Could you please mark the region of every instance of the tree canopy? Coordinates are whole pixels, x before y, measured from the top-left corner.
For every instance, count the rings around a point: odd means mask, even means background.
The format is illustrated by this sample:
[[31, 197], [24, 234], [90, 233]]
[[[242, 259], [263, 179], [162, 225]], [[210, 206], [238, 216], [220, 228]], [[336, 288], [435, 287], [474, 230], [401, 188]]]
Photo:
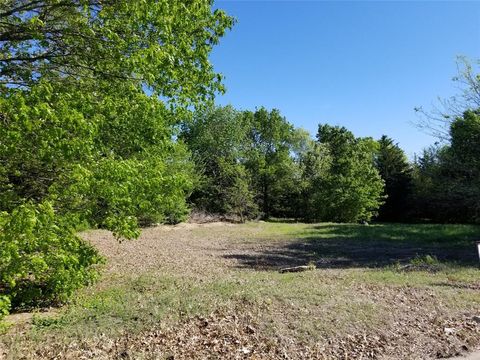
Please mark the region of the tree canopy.
[[334, 127], [323, 123], [319, 128], [317, 135], [317, 141], [325, 146], [331, 157], [331, 164], [324, 176], [320, 179], [316, 193], [318, 214], [317, 218], [323, 220], [345, 222], [370, 220], [375, 215], [382, 202], [383, 182], [374, 164], [374, 151], [370, 139], [357, 138], [344, 127]]
[[413, 210], [416, 216], [422, 219], [439, 222], [457, 222], [461, 223], [470, 222], [476, 223], [480, 222], [480, 162], [480, 117], [478, 111], [466, 111], [461, 117], [457, 117], [452, 123], [450, 129], [450, 144], [427, 149], [415, 164], [414, 189], [414, 199]]
[[11, 304], [63, 299], [76, 288], [94, 277], [94, 265], [100, 257], [74, 233], [78, 226], [110, 228], [119, 238], [133, 238], [139, 236], [139, 224], [182, 221], [189, 214], [186, 199], [192, 191], [195, 177], [188, 150], [176, 138], [178, 124], [191, 108], [200, 108], [212, 99], [215, 93], [223, 90], [220, 74], [215, 73], [207, 55], [234, 21], [221, 10], [213, 10], [211, 1], [202, 0], [185, 2], [157, 1], [45, 0], [6, 0], [0, 6], [0, 192], [0, 244], [2, 259], [0, 266], [1, 313]]
[[375, 156], [375, 165], [385, 183], [385, 193], [386, 197], [385, 202], [381, 207], [377, 219], [384, 221], [401, 221], [408, 218], [409, 204], [412, 187], [412, 168], [403, 150], [392, 139], [384, 134], [378, 141], [378, 149]]
[[223, 89], [220, 75], [215, 73], [208, 57], [212, 48], [233, 24], [233, 19], [220, 10], [211, 11], [212, 2], [207, 0], [197, 0], [186, 2], [148, 0], [144, 1], [74, 0], [18, 0], [5, 0], [0, 7], [0, 80], [2, 84], [29, 87], [45, 78], [49, 81], [55, 80], [72, 81], [97, 79], [128, 81], [131, 86], [146, 87], [155, 94], [168, 99], [175, 104], [194, 104], [213, 97], [215, 92]]
[[258, 109], [254, 111], [236, 111], [231, 107], [219, 107], [197, 112], [192, 123], [188, 123], [181, 137], [192, 151], [197, 168], [202, 177], [190, 199], [194, 206], [204, 211], [226, 215], [240, 215], [241, 219], [259, 217], [267, 219], [271, 217], [293, 218], [311, 221], [335, 221], [352, 222], [371, 219], [376, 213], [382, 201], [383, 182], [374, 165], [374, 140], [356, 138], [348, 129], [323, 125], [319, 127], [317, 143], [303, 129], [297, 129], [277, 110]]

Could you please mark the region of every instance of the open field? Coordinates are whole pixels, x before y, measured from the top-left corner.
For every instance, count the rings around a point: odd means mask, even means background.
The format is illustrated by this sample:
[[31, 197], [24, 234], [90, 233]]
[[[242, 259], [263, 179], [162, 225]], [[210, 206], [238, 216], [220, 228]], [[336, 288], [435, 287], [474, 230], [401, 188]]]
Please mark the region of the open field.
[[[13, 324], [0, 338], [0, 358], [15, 359], [29, 358], [108, 359], [189, 359], [193, 358], [230, 359], [429, 359], [453, 356], [462, 352], [476, 350], [480, 342], [480, 290], [480, 274], [474, 240], [480, 237], [480, 227], [459, 225], [360, 225], [273, 223], [251, 223], [240, 225], [216, 223], [202, 225], [184, 224], [144, 229], [140, 240], [118, 243], [106, 231], [88, 231], [83, 236], [96, 245], [107, 258], [99, 283], [79, 291], [73, 302], [61, 308], [30, 314], [13, 314], [7, 319]], [[278, 273], [280, 267], [316, 264], [316, 270], [299, 273]]]

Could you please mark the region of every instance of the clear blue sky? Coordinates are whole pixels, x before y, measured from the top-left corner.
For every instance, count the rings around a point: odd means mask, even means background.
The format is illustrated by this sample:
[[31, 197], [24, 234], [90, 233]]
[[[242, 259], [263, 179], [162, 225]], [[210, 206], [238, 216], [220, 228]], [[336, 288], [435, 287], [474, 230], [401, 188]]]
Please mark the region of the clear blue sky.
[[212, 53], [211, 60], [217, 70], [225, 75], [226, 94], [217, 98], [218, 105], [230, 104], [240, 109], [253, 109], [260, 106], [279, 109], [290, 122], [315, 134], [319, 122], [346, 126], [358, 136], [372, 136], [378, 139], [383, 133], [393, 137], [410, 156], [436, 141], [411, 125], [418, 119], [412, 108], [419, 106], [430, 107], [438, 96], [447, 97], [457, 92], [451, 80], [456, 73], [455, 59], [458, 54], [480, 59], [480, 1], [464, 2], [459, 1], [389, 2], [257, 1], [217, 1], [214, 6], [224, 9], [238, 21], [233, 30], [226, 35]]

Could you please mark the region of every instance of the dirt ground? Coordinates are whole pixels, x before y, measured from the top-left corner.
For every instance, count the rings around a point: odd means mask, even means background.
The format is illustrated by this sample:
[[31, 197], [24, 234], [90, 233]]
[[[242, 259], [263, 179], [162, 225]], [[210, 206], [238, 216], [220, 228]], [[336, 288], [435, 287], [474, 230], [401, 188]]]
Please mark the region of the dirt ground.
[[[113, 279], [131, 278], [148, 274], [148, 284], [138, 292], [140, 308], [135, 315], [142, 324], [131, 332], [126, 322], [113, 324], [120, 331], [110, 333], [102, 328], [100, 320], [85, 321], [76, 306], [75, 315], [69, 315], [69, 305], [64, 312], [72, 319], [81, 319], [83, 328], [72, 336], [71, 324], [55, 329], [46, 328], [32, 335], [27, 317], [19, 339], [20, 324], [2, 338], [0, 358], [101, 359], [430, 359], [451, 357], [480, 348], [480, 282], [478, 271], [467, 266], [447, 270], [402, 272], [386, 266], [383, 260], [378, 268], [365, 261], [365, 249], [378, 255], [382, 243], [367, 244], [330, 255], [325, 244], [314, 253], [309, 247], [312, 241], [309, 234], [318, 230], [302, 225], [301, 229], [294, 225], [277, 230], [273, 225], [260, 223], [243, 225], [211, 223], [144, 228], [140, 240], [118, 243], [108, 231], [87, 231], [82, 236], [96, 246], [107, 259], [101, 280], [90, 289], [93, 294], [111, 289]], [[167, 309], [171, 312], [180, 311], [182, 315], [169, 320], [154, 322], [145, 312], [153, 313], [157, 294], [163, 289], [155, 279], [170, 276], [178, 292]], [[288, 265], [305, 264], [314, 261], [317, 270], [296, 274], [279, 274], [278, 269]], [[403, 258], [408, 247], [416, 254], [422, 249], [404, 243], [398, 253]], [[387, 250], [382, 259], [396, 260]], [[189, 296], [193, 287], [201, 289]], [[431, 252], [431, 245], [425, 247]]]

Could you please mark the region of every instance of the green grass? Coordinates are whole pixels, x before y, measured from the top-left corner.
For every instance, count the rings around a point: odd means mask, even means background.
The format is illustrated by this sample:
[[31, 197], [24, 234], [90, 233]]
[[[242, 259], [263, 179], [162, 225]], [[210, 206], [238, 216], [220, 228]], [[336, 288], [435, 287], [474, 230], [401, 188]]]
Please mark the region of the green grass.
[[[167, 325], [197, 315], [206, 315], [216, 310], [223, 309], [227, 310], [239, 306], [254, 311], [272, 311], [279, 308], [289, 319], [288, 324], [294, 328], [298, 336], [316, 336], [325, 335], [331, 328], [330, 323], [336, 318], [336, 331], [340, 331], [352, 321], [370, 326], [376, 323], [377, 306], [363, 299], [352, 299], [348, 296], [356, 277], [347, 277], [339, 284], [335, 283], [336, 278], [326, 281], [313, 272], [304, 274], [263, 273], [240, 274], [232, 278], [219, 279], [199, 285], [185, 278], [162, 278], [157, 275], [144, 275], [139, 278], [132, 278], [126, 283], [97, 292], [85, 292], [73, 303], [54, 316], [34, 316], [32, 331], [36, 336], [49, 335], [58, 339], [63, 338], [66, 343], [77, 337], [94, 337], [104, 333], [111, 337], [127, 332], [131, 334], [156, 326], [160, 323]], [[311, 320], [303, 321], [317, 308], [322, 308], [322, 316], [320, 321]], [[299, 309], [306, 310], [301, 314], [296, 314]], [[315, 335], [312, 329], [316, 329]]]
[[319, 224], [315, 225], [296, 223], [265, 223], [263, 227], [263, 236], [275, 241], [287, 239], [292, 241], [280, 250], [287, 256], [291, 254], [293, 262], [303, 262], [314, 261], [319, 258], [332, 259], [343, 257], [351, 260], [337, 263], [339, 267], [381, 267], [398, 263], [406, 263], [416, 258], [429, 256], [443, 262], [448, 262], [471, 267], [479, 264], [474, 242], [480, 239], [480, 227], [471, 225], [419, 225], [397, 224], [375, 224], [367, 226], [355, 224]]

